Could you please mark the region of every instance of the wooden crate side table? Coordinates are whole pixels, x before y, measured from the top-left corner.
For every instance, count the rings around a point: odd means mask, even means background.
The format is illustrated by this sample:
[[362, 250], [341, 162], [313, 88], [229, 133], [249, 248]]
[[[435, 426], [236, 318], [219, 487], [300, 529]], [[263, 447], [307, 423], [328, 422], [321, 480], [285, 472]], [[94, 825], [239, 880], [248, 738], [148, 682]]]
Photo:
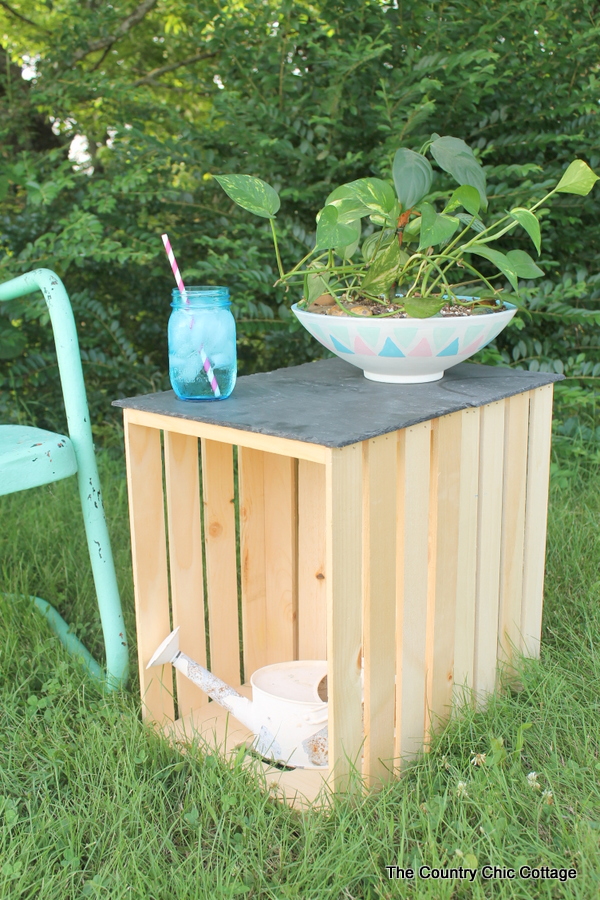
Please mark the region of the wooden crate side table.
[[234, 395], [223, 403], [185, 403], [169, 392], [115, 401], [124, 411], [140, 677], [144, 717], [187, 739], [197, 732], [229, 749], [248, 739], [250, 733], [178, 673], [174, 685], [171, 668], [146, 670], [148, 660], [173, 626], [180, 625], [182, 650], [244, 692], [256, 667], [297, 658], [328, 659], [330, 769], [281, 771], [265, 764], [265, 771], [290, 800], [316, 797], [326, 779], [333, 790], [344, 790], [349, 772], [357, 767], [368, 784], [386, 779], [427, 744], [432, 722], [448, 717], [455, 692], [467, 687], [481, 699], [494, 688], [499, 663], [509, 664], [515, 652], [538, 656], [541, 624], [553, 383], [559, 376], [464, 364], [451, 369], [440, 383], [412, 386], [375, 384], [338, 358], [239, 379]]

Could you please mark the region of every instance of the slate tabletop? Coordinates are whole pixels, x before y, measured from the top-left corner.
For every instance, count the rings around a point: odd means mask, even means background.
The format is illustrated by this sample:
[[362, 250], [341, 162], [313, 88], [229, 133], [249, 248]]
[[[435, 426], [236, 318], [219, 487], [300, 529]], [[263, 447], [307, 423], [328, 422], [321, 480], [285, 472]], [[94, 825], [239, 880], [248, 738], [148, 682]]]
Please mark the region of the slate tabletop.
[[332, 447], [341, 447], [471, 407], [478, 407], [563, 379], [562, 375], [464, 363], [451, 367], [440, 381], [422, 384], [383, 384], [366, 379], [361, 370], [338, 358], [331, 358], [271, 372], [239, 377], [231, 397], [225, 400], [199, 401], [180, 401], [172, 390], [112, 401], [114, 406], [202, 422]]

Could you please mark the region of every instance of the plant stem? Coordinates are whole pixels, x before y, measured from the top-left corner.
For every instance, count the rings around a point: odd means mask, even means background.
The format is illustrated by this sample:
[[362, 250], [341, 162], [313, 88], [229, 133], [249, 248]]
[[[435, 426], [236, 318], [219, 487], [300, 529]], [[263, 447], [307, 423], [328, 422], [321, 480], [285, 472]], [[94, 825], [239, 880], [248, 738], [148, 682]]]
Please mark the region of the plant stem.
[[272, 234], [276, 256], [280, 278], [280, 279], [284, 277], [284, 272], [277, 239], [273, 217], [269, 219], [270, 222]]

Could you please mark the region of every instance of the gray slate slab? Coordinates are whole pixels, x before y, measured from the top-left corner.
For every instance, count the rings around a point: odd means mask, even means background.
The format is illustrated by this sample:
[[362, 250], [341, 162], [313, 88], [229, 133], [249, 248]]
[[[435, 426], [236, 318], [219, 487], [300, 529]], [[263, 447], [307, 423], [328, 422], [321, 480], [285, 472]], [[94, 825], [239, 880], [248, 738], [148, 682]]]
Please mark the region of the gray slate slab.
[[530, 372], [465, 363], [452, 367], [439, 382], [416, 385], [381, 384], [367, 380], [360, 369], [336, 358], [239, 378], [231, 397], [223, 401], [181, 401], [170, 391], [113, 401], [114, 406], [128, 408], [332, 447], [341, 447], [470, 407], [477, 407], [563, 379], [561, 375]]

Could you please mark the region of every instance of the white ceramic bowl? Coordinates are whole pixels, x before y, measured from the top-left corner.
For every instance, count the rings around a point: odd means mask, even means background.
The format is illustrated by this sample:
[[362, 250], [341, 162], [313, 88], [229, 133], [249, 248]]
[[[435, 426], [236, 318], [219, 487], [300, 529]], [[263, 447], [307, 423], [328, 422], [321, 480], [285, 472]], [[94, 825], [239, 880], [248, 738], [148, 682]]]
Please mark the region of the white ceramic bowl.
[[393, 383], [421, 383], [440, 380], [445, 370], [464, 361], [490, 342], [504, 329], [516, 312], [516, 307], [506, 303], [506, 310], [473, 316], [451, 317], [437, 316], [425, 319], [407, 318], [403, 319], [344, 316], [335, 317], [307, 312], [298, 308], [298, 304], [292, 305], [292, 310], [302, 325], [324, 346], [342, 359], [362, 369], [366, 378], [375, 381]]

